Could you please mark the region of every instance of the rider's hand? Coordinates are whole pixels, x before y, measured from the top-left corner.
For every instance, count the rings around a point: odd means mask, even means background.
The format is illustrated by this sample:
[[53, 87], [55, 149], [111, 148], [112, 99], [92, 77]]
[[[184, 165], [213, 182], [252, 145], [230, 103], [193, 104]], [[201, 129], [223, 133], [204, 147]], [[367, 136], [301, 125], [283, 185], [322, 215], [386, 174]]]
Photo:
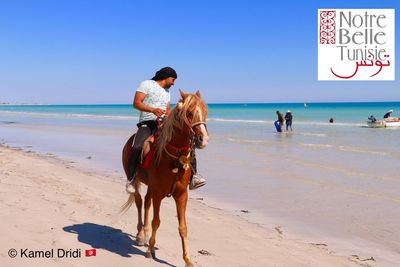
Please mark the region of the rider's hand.
[[162, 109], [158, 108], [154, 108], [152, 112], [154, 114], [158, 117], [161, 117], [164, 113], [165, 115], [166, 111]]

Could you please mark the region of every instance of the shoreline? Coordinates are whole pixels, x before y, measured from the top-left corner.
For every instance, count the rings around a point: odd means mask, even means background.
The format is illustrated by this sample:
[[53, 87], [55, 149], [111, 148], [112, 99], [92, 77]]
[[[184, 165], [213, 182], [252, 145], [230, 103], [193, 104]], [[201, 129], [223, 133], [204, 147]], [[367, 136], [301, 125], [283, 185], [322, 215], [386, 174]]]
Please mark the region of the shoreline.
[[[7, 214], [7, 220], [2, 222], [6, 242], [2, 242], [1, 259], [11, 266], [17, 266], [27, 259], [10, 259], [3, 253], [11, 247], [44, 248], [50, 249], [62, 245], [74, 248], [85, 247], [98, 247], [98, 256], [81, 261], [53, 259], [58, 265], [65, 266], [75, 265], [94, 266], [109, 260], [127, 264], [129, 261], [123, 257], [115, 257], [120, 253], [111, 251], [107, 244], [98, 246], [100, 242], [96, 236], [91, 240], [79, 236], [85, 236], [85, 232], [96, 231], [104, 228], [112, 232], [107, 234], [111, 240], [114, 232], [124, 236], [123, 250], [142, 266], [153, 266], [154, 262], [143, 257], [145, 248], [135, 246], [134, 241], [136, 218], [136, 209], [132, 208], [123, 216], [117, 216], [118, 209], [128, 196], [123, 191], [123, 184], [114, 176], [106, 176], [85, 170], [51, 155], [46, 156], [16, 148], [7, 147], [2, 144], [0, 148], [2, 194], [1, 205], [2, 211]], [[246, 217], [246, 212], [235, 214], [209, 205], [199, 197], [189, 197], [187, 215], [189, 234], [189, 248], [195, 264], [201, 266], [221, 266], [227, 264], [231, 266], [271, 266], [275, 265], [296, 266], [356, 266], [367, 263], [371, 266], [384, 266], [373, 256], [363, 256], [341, 255], [331, 250], [329, 244], [306, 242], [288, 233], [278, 225], [268, 228], [256, 223], [250, 222]], [[162, 206], [160, 227], [157, 240], [158, 247], [157, 257], [174, 265], [183, 265], [174, 204], [170, 199], [165, 199]], [[83, 228], [82, 233], [78, 231], [78, 241], [75, 235], [61, 230], [66, 227]], [[41, 266], [55, 264], [50, 259], [41, 259]], [[24, 207], [23, 202], [30, 204], [21, 215], [20, 209]], [[212, 255], [203, 255], [197, 251], [208, 251]], [[29, 224], [23, 219], [29, 214]]]

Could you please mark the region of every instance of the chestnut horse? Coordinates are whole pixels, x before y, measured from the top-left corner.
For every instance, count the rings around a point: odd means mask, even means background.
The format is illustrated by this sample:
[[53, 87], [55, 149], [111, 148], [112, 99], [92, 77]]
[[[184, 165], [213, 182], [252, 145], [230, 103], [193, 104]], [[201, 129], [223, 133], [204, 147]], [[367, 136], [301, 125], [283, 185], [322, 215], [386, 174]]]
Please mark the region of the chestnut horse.
[[[188, 94], [180, 91], [181, 99], [171, 111], [160, 129], [156, 134], [156, 139], [154, 143], [154, 154], [152, 160], [147, 168], [139, 166], [136, 173], [134, 185], [135, 189], [135, 193], [130, 194], [129, 198], [126, 203], [122, 206], [122, 211], [126, 211], [135, 201], [138, 212], [138, 219], [136, 240], [139, 245], [144, 245], [148, 241], [149, 223], [149, 210], [152, 202], [153, 204], [153, 210], [152, 231], [146, 255], [149, 258], [155, 258], [155, 251], [156, 233], [160, 223], [160, 217], [159, 217], [161, 201], [167, 196], [173, 196], [176, 204], [179, 227], [179, 232], [182, 242], [183, 258], [187, 266], [193, 266], [189, 254], [187, 234], [186, 215], [185, 215], [188, 196], [187, 188], [191, 175], [191, 170], [192, 150], [195, 148], [204, 148], [208, 142], [208, 135], [205, 121], [207, 116], [207, 107], [201, 98], [199, 91], [194, 94]], [[125, 173], [128, 174], [128, 165], [133, 136], [128, 141], [123, 150], [123, 155], [122, 160]], [[144, 202], [144, 224], [142, 220], [142, 199], [140, 193], [140, 187], [141, 183], [147, 184], [147, 191]]]

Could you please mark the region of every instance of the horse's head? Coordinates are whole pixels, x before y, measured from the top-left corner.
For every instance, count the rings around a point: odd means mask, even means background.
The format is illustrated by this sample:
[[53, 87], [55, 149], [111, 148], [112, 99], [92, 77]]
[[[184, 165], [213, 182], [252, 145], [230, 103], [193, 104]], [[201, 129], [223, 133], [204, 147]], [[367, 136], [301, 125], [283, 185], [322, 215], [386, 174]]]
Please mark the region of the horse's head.
[[201, 149], [206, 147], [209, 139], [206, 125], [207, 111], [207, 106], [203, 101], [198, 90], [195, 94], [185, 93], [180, 90], [181, 98], [175, 107], [171, 109], [170, 113], [166, 118], [160, 130], [159, 136], [157, 140], [156, 151], [157, 158], [161, 159], [166, 146], [173, 147], [178, 150], [196, 147]]
[[196, 148], [200, 148], [201, 149], [207, 146], [209, 137], [206, 124], [207, 112], [207, 107], [202, 99], [199, 90], [194, 94], [185, 93], [180, 90], [181, 100], [177, 104], [177, 108], [183, 121], [187, 127], [186, 127], [190, 132], [191, 137], [193, 138], [193, 142]]

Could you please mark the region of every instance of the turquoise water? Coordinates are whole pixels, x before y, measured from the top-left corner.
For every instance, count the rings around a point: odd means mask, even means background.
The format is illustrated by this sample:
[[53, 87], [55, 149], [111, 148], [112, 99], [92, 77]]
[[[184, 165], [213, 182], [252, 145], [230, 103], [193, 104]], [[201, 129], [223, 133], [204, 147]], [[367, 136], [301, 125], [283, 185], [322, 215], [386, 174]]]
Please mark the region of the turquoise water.
[[[272, 148], [277, 148], [280, 142], [300, 151], [299, 156], [310, 148], [317, 149], [321, 153], [327, 150], [336, 148], [339, 157], [352, 153], [376, 155], [383, 152], [389, 157], [388, 162], [398, 158], [400, 151], [397, 142], [400, 138], [400, 129], [374, 129], [366, 128], [366, 121], [368, 116], [373, 115], [380, 119], [387, 110], [394, 109], [394, 117], [400, 112], [400, 102], [385, 102], [383, 103], [308, 103], [306, 108], [303, 103], [249, 104], [209, 104], [209, 114], [207, 122], [212, 144], [233, 145], [237, 143], [243, 145], [256, 144], [267, 152]], [[29, 138], [31, 143], [35, 143], [38, 149], [45, 146], [47, 150], [57, 147], [57, 153], [74, 152], [74, 146], [64, 148], [57, 144], [44, 139], [38, 143], [38, 135], [29, 136], [29, 130], [41, 131], [41, 136], [50, 135], [55, 132], [61, 135], [65, 132], [102, 136], [100, 133], [109, 137], [118, 136], [118, 146], [131, 134], [136, 131], [138, 112], [129, 105], [0, 105], [0, 139], [17, 145]], [[290, 109], [293, 115], [293, 134], [287, 135], [287, 140], [281, 140], [282, 136], [277, 135], [273, 123], [276, 119], [276, 111], [280, 110], [283, 114]], [[120, 166], [104, 158], [104, 166], [119, 170]], [[98, 149], [88, 143], [87, 151]], [[334, 118], [334, 124], [328, 122], [330, 118]], [[79, 145], [79, 138], [73, 142]], [[393, 168], [389, 168], [386, 172], [392, 172]], [[115, 154], [120, 153], [117, 146]]]
[[[364, 123], [369, 115], [373, 115], [378, 118], [382, 117], [387, 110], [392, 109], [400, 111], [400, 102], [388, 102], [374, 103], [308, 103], [306, 109], [303, 103], [261, 104], [209, 104], [209, 119], [214, 120], [224, 120], [253, 121], [268, 122], [276, 119], [276, 111], [279, 110], [284, 114], [289, 109], [294, 116], [294, 121], [301, 122], [328, 122], [331, 117], [337, 122], [350, 123]], [[120, 105], [0, 105], [0, 111], [19, 112], [54, 115], [62, 115], [67, 116], [80, 117], [127, 119], [138, 116], [138, 112], [133, 109], [131, 105], [122, 104]]]

